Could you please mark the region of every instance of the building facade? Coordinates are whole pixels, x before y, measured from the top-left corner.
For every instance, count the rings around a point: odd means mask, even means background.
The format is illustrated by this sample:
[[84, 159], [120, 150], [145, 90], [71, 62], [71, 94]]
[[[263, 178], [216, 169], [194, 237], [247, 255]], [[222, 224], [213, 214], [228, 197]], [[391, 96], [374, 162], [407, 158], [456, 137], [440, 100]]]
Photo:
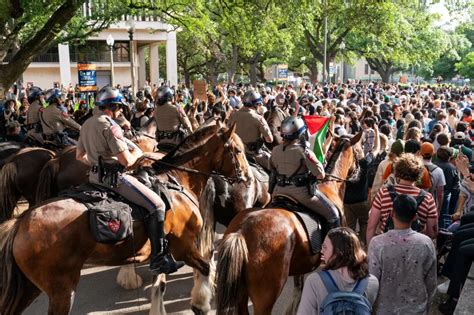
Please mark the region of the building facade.
[[[176, 30], [173, 26], [161, 22], [152, 17], [134, 16], [124, 16], [121, 21], [112, 25], [95, 36], [87, 39], [84, 44], [78, 45], [61, 44], [36, 57], [23, 74], [23, 84], [31, 83], [45, 89], [52, 87], [56, 84], [68, 87], [71, 83], [74, 87], [78, 82], [77, 62], [90, 62], [96, 65], [97, 88], [111, 84], [111, 59], [110, 49], [106, 41], [110, 35], [114, 38], [113, 53], [114, 83], [123, 86], [132, 86], [132, 57], [133, 59], [135, 79], [134, 85], [136, 90], [144, 86], [145, 80], [149, 81], [150, 85], [165, 82], [171, 85], [177, 85], [178, 79]], [[165, 45], [166, 57], [160, 59], [159, 50], [159, 45]], [[166, 73], [160, 73], [160, 63], [164, 69], [162, 62], [166, 64]], [[130, 39], [131, 28], [133, 40]]]

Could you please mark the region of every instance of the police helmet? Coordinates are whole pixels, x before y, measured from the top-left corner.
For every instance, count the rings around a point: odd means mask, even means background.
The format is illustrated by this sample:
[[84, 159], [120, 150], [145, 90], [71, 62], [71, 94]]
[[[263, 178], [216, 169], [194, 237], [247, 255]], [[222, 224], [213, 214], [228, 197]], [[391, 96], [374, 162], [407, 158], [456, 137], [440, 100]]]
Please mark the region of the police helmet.
[[117, 105], [126, 105], [125, 100], [123, 95], [118, 89], [108, 86], [106, 86], [99, 91], [97, 95], [96, 101], [96, 105], [100, 107], [108, 107], [117, 108]]
[[167, 86], [162, 86], [158, 89], [157, 94], [157, 101], [159, 105], [163, 105], [168, 102], [173, 100], [173, 91]]
[[255, 106], [259, 104], [262, 104], [263, 101], [261, 96], [258, 92], [250, 90], [246, 92], [245, 93], [243, 97], [243, 104], [248, 107]]
[[42, 89], [36, 86], [32, 86], [34, 87], [29, 88], [28, 93], [28, 99], [29, 103], [31, 103], [37, 99], [42, 95], [44, 95], [44, 93]]
[[300, 118], [293, 116], [291, 116], [284, 119], [281, 124], [281, 136], [286, 140], [292, 140], [297, 139], [303, 135], [306, 130], [306, 126], [303, 120]]
[[56, 103], [59, 104], [61, 103], [60, 100], [64, 100], [65, 99], [65, 95], [61, 92], [61, 90], [57, 88], [52, 88], [54, 89], [49, 89], [45, 94], [45, 98], [47, 103], [50, 104]]

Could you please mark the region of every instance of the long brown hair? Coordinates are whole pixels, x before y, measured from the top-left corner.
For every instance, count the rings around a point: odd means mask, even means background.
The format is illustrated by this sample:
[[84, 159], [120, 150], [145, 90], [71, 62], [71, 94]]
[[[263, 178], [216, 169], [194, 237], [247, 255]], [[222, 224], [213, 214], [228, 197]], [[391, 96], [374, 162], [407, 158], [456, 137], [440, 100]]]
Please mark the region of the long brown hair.
[[326, 263], [324, 270], [335, 270], [346, 266], [352, 278], [356, 280], [358, 279], [365, 278], [368, 274], [368, 262], [367, 255], [363, 249], [357, 236], [353, 230], [347, 227], [339, 227], [329, 231], [327, 235], [331, 241], [333, 246], [333, 254]]

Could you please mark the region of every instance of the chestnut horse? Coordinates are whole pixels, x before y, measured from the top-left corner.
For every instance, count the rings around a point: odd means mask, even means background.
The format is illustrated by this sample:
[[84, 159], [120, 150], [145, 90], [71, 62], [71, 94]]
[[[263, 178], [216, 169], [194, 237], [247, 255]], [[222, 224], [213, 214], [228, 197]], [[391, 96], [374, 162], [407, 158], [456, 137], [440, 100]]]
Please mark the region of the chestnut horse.
[[[252, 301], [255, 315], [269, 315], [287, 280], [288, 276], [295, 276], [296, 289], [300, 295], [302, 288], [302, 280], [299, 276], [314, 270], [320, 263], [320, 254], [312, 255], [304, 228], [296, 216], [291, 212], [284, 209], [272, 208], [263, 209], [249, 209], [239, 213], [231, 222], [220, 244], [218, 251], [217, 274], [217, 314], [248, 314], [248, 298]], [[327, 177], [329, 181], [324, 182], [318, 185], [319, 190], [332, 200], [339, 209], [343, 208], [344, 181], [351, 173], [353, 178], [358, 174], [357, 169], [358, 165], [353, 151], [352, 146], [360, 140], [361, 133], [351, 139], [343, 138], [338, 140], [335, 150], [328, 163]]]
[[56, 152], [42, 148], [24, 148], [9, 158], [0, 171], [0, 223], [12, 217], [17, 203], [22, 196], [27, 200], [30, 205], [34, 205], [36, 198], [36, 189], [39, 179], [38, 175], [45, 164], [56, 156]]
[[[94, 241], [89, 230], [88, 214], [84, 205], [71, 199], [56, 199], [37, 207], [29, 209], [17, 218], [11, 219], [0, 226], [0, 266], [1, 270], [0, 307], [2, 314], [20, 314], [42, 292], [46, 293], [49, 299], [49, 315], [58, 315], [69, 314], [75, 290], [80, 277], [80, 272], [85, 262], [106, 265], [114, 265], [145, 261], [149, 255], [149, 248], [143, 222], [134, 222], [133, 238], [113, 245], [100, 244]], [[151, 177], [156, 181], [167, 182], [172, 175], [186, 192], [171, 191], [172, 211], [167, 211], [165, 225], [170, 245], [170, 249], [174, 257], [193, 267], [200, 280], [201, 288], [195, 288], [191, 303], [195, 309], [206, 313], [210, 308], [211, 285], [205, 283], [204, 279], [209, 279], [210, 273], [209, 262], [203, 259], [196, 249], [196, 237], [200, 230], [202, 222], [197, 203], [199, 197], [210, 174], [216, 172], [227, 178], [244, 180], [249, 171], [241, 166], [246, 165], [243, 143], [235, 133], [235, 126], [229, 130], [214, 126], [203, 129], [187, 138], [182, 144], [159, 162], [153, 164]]]

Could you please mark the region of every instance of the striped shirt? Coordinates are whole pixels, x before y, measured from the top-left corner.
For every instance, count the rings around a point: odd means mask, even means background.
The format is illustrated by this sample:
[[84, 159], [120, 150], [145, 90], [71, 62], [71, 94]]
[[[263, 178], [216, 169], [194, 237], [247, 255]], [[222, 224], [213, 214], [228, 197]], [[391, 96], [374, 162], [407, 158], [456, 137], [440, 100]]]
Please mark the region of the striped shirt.
[[[376, 196], [372, 205], [372, 208], [380, 212], [380, 229], [382, 233], [384, 231], [387, 219], [391, 215], [393, 208], [393, 203], [388, 190], [385, 186], [379, 190]], [[427, 219], [432, 218], [437, 219], [438, 217], [437, 209], [433, 198], [430, 193], [426, 193], [425, 197], [423, 201], [419, 207], [417, 212], [421, 230], [424, 230], [425, 224], [426, 226]], [[412, 196], [416, 198], [419, 194], [420, 190], [421, 189], [414, 186], [410, 186], [397, 184], [394, 187], [397, 194], [404, 194]]]

